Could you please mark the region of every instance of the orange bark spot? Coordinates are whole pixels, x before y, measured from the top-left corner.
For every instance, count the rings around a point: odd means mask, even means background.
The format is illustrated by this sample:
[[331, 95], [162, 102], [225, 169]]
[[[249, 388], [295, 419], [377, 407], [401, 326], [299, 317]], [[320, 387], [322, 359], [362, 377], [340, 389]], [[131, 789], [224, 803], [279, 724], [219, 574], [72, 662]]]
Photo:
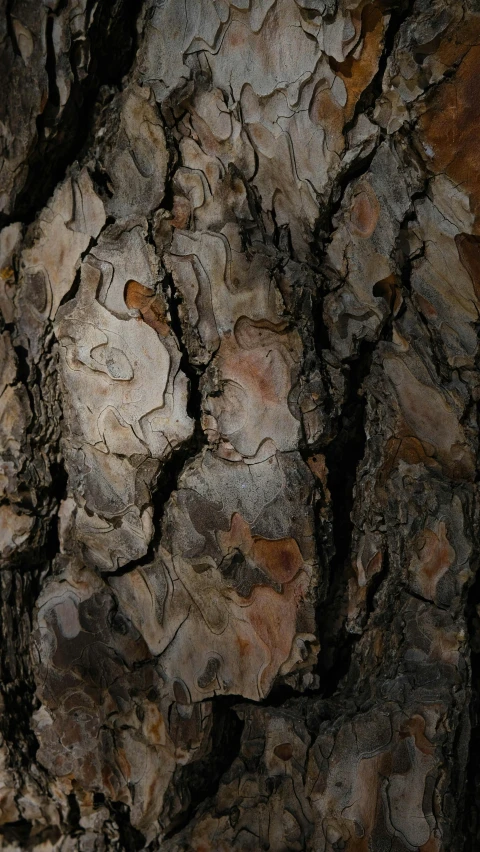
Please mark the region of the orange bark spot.
[[13, 278], [14, 274], [13, 268], [9, 267], [5, 267], [0, 270], [0, 279], [4, 280], [8, 280], [12, 278]]
[[340, 154], [344, 148], [343, 128], [345, 123], [344, 110], [335, 102], [330, 94], [329, 89], [317, 88], [314, 93], [309, 108], [309, 117], [314, 124], [323, 126], [326, 136], [326, 142], [329, 149]]
[[253, 559], [261, 569], [277, 582], [284, 584], [289, 583], [303, 566], [303, 559], [297, 542], [291, 538], [272, 540], [256, 536], [252, 536], [249, 526], [239, 513], [235, 513], [232, 517], [231, 526], [228, 532], [219, 531], [218, 536], [221, 547], [226, 551], [233, 549], [239, 549], [244, 556]]
[[435, 56], [447, 67], [458, 65], [469, 49], [471, 45], [479, 42], [480, 38], [480, 19], [478, 15], [466, 15], [461, 20], [455, 30], [441, 33], [431, 42], [421, 48], [421, 52], [425, 54], [435, 53]]
[[344, 82], [347, 90], [347, 102], [344, 112], [344, 120], [348, 121], [352, 118], [356, 104], [361, 94], [370, 83], [377, 71], [385, 29], [385, 19], [381, 8], [372, 2], [363, 7], [361, 24], [363, 43], [360, 55], [357, 59], [352, 55], [348, 57], [341, 63], [331, 59], [330, 63], [332, 67]]
[[235, 638], [239, 649], [239, 654], [240, 658], [244, 658], [248, 656], [251, 650], [251, 643], [247, 640], [243, 639], [238, 633]]
[[259, 566], [263, 569], [277, 582], [284, 583], [291, 581], [301, 568], [303, 564], [303, 560], [297, 542], [293, 539], [269, 540], [255, 537], [252, 551], [253, 557]]
[[422, 463], [427, 465], [434, 463], [432, 457], [433, 449], [426, 447], [417, 437], [410, 436], [399, 438], [392, 438], [387, 442], [385, 454], [385, 462], [382, 468], [381, 478], [381, 482], [385, 482], [393, 469], [398, 465], [400, 461], [404, 461], [408, 464], [417, 464]]
[[328, 497], [330, 496], [327, 485], [327, 477], [328, 473], [325, 461], [325, 457], [319, 453], [307, 459], [308, 466], [314, 475], [321, 483]]
[[432, 744], [425, 735], [425, 729], [426, 725], [425, 720], [422, 716], [416, 714], [401, 725], [399, 734], [401, 739], [413, 736], [415, 741], [415, 747], [425, 755], [433, 755], [435, 750]]
[[143, 321], [153, 328], [157, 333], [164, 337], [168, 336], [169, 328], [161, 301], [157, 295], [151, 290], [138, 282], [133, 280], [128, 280], [125, 286], [124, 297], [127, 308], [139, 310]]
[[149, 743], [156, 744], [164, 744], [165, 740], [165, 725], [162, 714], [154, 704], [149, 703], [145, 727], [145, 732]]
[[365, 239], [369, 238], [374, 232], [378, 222], [380, 210], [380, 205], [373, 190], [369, 184], [364, 184], [362, 188], [354, 198], [350, 211], [350, 229], [359, 236]]
[[348, 840], [345, 847], [346, 852], [370, 852], [369, 837], [366, 835], [362, 838], [351, 836]]
[[[224, 553], [236, 549], [252, 560], [276, 581], [284, 585], [281, 593], [265, 585], [259, 584], [253, 589], [246, 605], [244, 605], [243, 616], [253, 629], [256, 635], [268, 650], [267, 663], [261, 674], [259, 688], [262, 695], [270, 688], [272, 679], [280, 666], [288, 659], [296, 630], [297, 614], [305, 595], [308, 584], [307, 574], [301, 570], [303, 561], [298, 545], [294, 539], [269, 540], [256, 536], [252, 536], [249, 526], [239, 513], [234, 513], [229, 531], [217, 531], [219, 543]], [[251, 650], [251, 643], [236, 635], [240, 657], [247, 657]]]
[[437, 318], [438, 314], [436, 310], [432, 304], [420, 294], [416, 293], [415, 295], [415, 299], [423, 315], [427, 318], [433, 320]]
[[422, 139], [433, 153], [427, 160], [435, 173], [445, 173], [470, 196], [472, 209], [475, 214], [475, 233], [480, 234], [480, 148], [478, 144], [478, 128], [480, 121], [480, 99], [478, 95], [478, 82], [480, 71], [480, 46], [474, 45], [466, 53], [453, 79], [445, 81], [431, 93], [426, 110], [419, 123]]
[[182, 229], [186, 228], [190, 218], [191, 212], [191, 205], [187, 198], [175, 194], [173, 204], [173, 217], [170, 221], [170, 224], [176, 228]]
[[443, 577], [455, 560], [455, 552], [447, 540], [445, 521], [440, 521], [437, 526], [437, 532], [431, 529], [425, 528], [417, 537], [414, 544], [416, 555], [410, 563], [410, 570], [417, 580], [424, 595], [429, 598], [434, 597], [439, 580]]

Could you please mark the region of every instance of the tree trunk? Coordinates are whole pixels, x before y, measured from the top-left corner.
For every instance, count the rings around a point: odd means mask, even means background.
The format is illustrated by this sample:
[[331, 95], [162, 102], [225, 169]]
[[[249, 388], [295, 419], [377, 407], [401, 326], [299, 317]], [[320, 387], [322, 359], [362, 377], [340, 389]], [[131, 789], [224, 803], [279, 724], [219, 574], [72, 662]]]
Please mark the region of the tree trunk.
[[0, 847], [5, 850], [108, 850], [326, 852], [473, 852], [480, 848], [478, 691], [480, 682], [478, 551], [478, 323], [480, 292], [480, 153], [479, 144], [480, 5], [477, 0], [149, 0], [142, 5], [122, 0], [4, 0], [2, 19], [2, 131], [0, 266], [0, 616], [1, 622]]

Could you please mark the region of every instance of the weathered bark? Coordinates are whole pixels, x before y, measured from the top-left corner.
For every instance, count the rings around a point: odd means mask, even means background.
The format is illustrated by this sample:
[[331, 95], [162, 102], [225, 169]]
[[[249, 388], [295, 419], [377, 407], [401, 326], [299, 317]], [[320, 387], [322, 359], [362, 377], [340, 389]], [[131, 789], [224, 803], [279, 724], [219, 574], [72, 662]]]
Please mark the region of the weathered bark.
[[480, 848], [480, 776], [477, 769], [480, 642], [478, 560], [478, 319], [480, 296], [479, 3], [469, 0], [145, 0], [142, 7], [124, 0], [4, 0], [2, 19], [2, 140], [0, 262], [0, 585], [2, 717], [0, 739], [0, 835], [6, 850], [264, 850], [457, 852]]

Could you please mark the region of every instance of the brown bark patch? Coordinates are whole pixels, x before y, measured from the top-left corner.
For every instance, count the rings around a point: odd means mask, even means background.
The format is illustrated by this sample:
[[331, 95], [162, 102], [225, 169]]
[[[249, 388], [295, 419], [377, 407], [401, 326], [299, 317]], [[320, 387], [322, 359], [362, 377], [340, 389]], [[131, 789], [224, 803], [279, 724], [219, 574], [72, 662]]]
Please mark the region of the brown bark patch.
[[355, 234], [364, 239], [371, 237], [375, 230], [378, 222], [380, 211], [380, 205], [373, 189], [369, 184], [365, 183], [361, 186], [360, 190], [355, 196], [350, 211], [350, 230]]
[[425, 731], [426, 725], [425, 720], [421, 715], [415, 714], [400, 727], [399, 735], [402, 740], [413, 735], [415, 742], [415, 747], [425, 755], [433, 755], [435, 751], [435, 748], [425, 735]]
[[160, 299], [151, 289], [133, 280], [126, 282], [124, 294], [125, 302], [128, 308], [138, 310], [144, 322], [155, 330], [160, 336], [165, 337], [169, 334], [169, 327], [166, 318], [164, 309]]
[[360, 55], [355, 57], [352, 53], [341, 63], [332, 58], [329, 63], [345, 84], [347, 92], [347, 103], [344, 109], [344, 119], [347, 123], [353, 116], [356, 105], [361, 94], [370, 83], [377, 69], [380, 53], [385, 31], [385, 21], [382, 10], [376, 3], [369, 3], [361, 10], [361, 36], [363, 40]]
[[472, 208], [475, 214], [475, 232], [480, 235], [480, 148], [478, 144], [478, 129], [480, 121], [480, 99], [478, 95], [478, 83], [480, 71], [480, 45], [471, 47], [463, 59], [454, 78], [446, 81], [432, 93], [426, 111], [419, 121], [419, 126], [431, 166], [436, 173], [446, 173], [456, 184], [460, 184], [470, 197]]
[[439, 582], [453, 564], [455, 559], [455, 552], [448, 541], [446, 533], [446, 526], [444, 521], [440, 521], [437, 526], [437, 531], [426, 528], [415, 538], [414, 545], [415, 555], [410, 564], [410, 570], [412, 578], [424, 597], [431, 599], [435, 598], [436, 589]]
[[480, 237], [473, 235], [462, 233], [455, 236], [455, 241], [460, 260], [470, 277], [473, 285], [476, 297], [480, 302]]

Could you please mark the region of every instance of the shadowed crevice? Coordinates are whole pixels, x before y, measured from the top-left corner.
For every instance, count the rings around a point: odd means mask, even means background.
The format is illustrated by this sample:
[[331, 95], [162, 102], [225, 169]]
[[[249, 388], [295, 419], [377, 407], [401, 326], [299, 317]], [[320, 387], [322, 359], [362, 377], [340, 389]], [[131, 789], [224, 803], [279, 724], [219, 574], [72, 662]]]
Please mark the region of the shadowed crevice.
[[58, 121], [57, 117], [60, 101], [56, 78], [56, 61], [53, 40], [54, 18], [62, 10], [62, 4], [47, 16], [46, 40], [47, 46], [46, 68], [48, 79], [48, 101], [43, 111], [37, 118], [37, 140], [27, 163], [28, 173], [24, 186], [16, 199], [13, 211], [9, 216], [1, 215], [0, 227], [19, 220], [26, 225], [33, 221], [38, 213], [46, 204], [58, 183], [62, 181], [69, 166], [76, 160], [81, 158], [89, 146], [95, 108], [102, 86], [120, 88], [122, 79], [130, 70], [137, 48], [136, 22], [142, 7], [142, 3], [130, 3], [126, 0], [108, 0], [98, 5], [91, 2], [87, 3], [87, 21], [90, 17], [87, 35], [90, 58], [88, 72], [83, 79], [79, 78], [75, 51], [79, 44], [73, 39], [69, 58], [74, 73], [68, 100]]

